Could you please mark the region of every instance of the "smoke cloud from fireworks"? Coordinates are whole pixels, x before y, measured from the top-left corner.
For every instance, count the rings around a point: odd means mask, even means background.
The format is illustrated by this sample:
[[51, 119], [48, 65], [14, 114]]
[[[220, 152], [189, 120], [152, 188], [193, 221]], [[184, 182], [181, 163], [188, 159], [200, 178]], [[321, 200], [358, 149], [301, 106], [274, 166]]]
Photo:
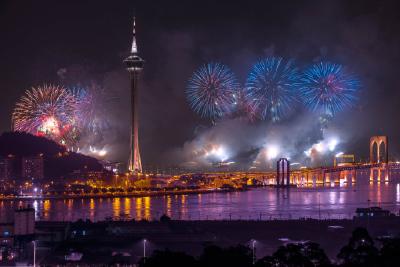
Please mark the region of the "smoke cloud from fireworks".
[[293, 162], [299, 162], [304, 165], [311, 166], [330, 164], [334, 156], [341, 148], [345, 143], [348, 137], [337, 131], [333, 128], [327, 129], [321, 129], [316, 115], [305, 114], [289, 124], [279, 124], [262, 122], [258, 124], [252, 124], [240, 119], [234, 119], [222, 121], [198, 134], [194, 139], [185, 143], [182, 148], [173, 150], [166, 158], [172, 158], [176, 160], [175, 163], [185, 168], [203, 170], [212, 169], [215, 163], [224, 162], [236, 162], [230, 167], [238, 169], [247, 170], [252, 168], [260, 170], [273, 169], [277, 158], [282, 157], [288, 158]]
[[127, 85], [128, 81], [126, 73], [120, 72], [111, 72], [98, 77], [89, 71], [86, 66], [75, 65], [62, 68], [64, 75], [59, 77], [62, 83], [68, 85], [68, 90], [76, 99], [75, 119], [80, 131], [79, 142], [69, 149], [101, 159], [124, 162], [125, 156], [128, 152], [128, 144], [129, 136], [127, 131], [129, 123], [128, 113], [130, 101], [128, 96], [129, 92]]

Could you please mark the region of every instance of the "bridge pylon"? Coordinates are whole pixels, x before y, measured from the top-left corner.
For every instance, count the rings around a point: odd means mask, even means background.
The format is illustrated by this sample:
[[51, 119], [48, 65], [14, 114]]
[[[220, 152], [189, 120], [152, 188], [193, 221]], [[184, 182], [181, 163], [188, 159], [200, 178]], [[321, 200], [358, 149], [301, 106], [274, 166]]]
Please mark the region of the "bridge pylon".
[[389, 181], [389, 166], [388, 161], [389, 163], [388, 152], [388, 136], [372, 136], [370, 139], [370, 161], [371, 165], [376, 165], [370, 168], [370, 182], [374, 182], [375, 173], [377, 173], [377, 182], [384, 181], [386, 182]]
[[277, 166], [276, 183], [277, 187], [285, 187], [283, 186], [289, 187], [290, 185], [290, 163], [288, 159], [286, 158], [280, 158], [277, 162]]

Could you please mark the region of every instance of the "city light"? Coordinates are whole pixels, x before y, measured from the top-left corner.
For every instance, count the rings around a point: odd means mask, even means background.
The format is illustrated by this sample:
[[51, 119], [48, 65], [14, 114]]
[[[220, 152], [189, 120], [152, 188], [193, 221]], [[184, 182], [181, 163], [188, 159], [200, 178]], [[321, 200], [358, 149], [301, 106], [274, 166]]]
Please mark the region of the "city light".
[[229, 156], [226, 150], [223, 146], [219, 145], [212, 145], [210, 150], [206, 151], [204, 155], [207, 158], [216, 159], [221, 162], [226, 161], [229, 157]]
[[317, 143], [314, 147], [317, 152], [323, 152], [324, 151], [324, 147], [323, 143]]
[[340, 152], [336, 154], [335, 157], [339, 157], [343, 155], [344, 153], [345, 152]]
[[335, 151], [338, 144], [339, 144], [339, 140], [336, 138], [331, 138], [333, 139], [324, 140], [312, 145], [309, 149], [305, 150], [304, 153], [307, 157], [311, 157], [316, 153], [320, 154], [324, 154]]
[[333, 139], [329, 141], [328, 146], [329, 151], [332, 151], [330, 152], [334, 151], [338, 143], [338, 140], [337, 139]]
[[106, 151], [103, 147], [103, 149], [98, 149], [95, 147], [89, 146], [89, 154], [91, 154], [95, 156], [102, 157], [106, 156], [107, 154], [107, 149]]
[[279, 148], [277, 146], [273, 145], [269, 146], [268, 146], [266, 150], [266, 155], [268, 160], [271, 160], [277, 158], [277, 157], [279, 153]]
[[224, 148], [220, 146], [220, 147], [215, 150], [212, 151], [212, 154], [216, 155], [221, 161], [225, 161], [227, 159], [227, 155], [225, 150]]

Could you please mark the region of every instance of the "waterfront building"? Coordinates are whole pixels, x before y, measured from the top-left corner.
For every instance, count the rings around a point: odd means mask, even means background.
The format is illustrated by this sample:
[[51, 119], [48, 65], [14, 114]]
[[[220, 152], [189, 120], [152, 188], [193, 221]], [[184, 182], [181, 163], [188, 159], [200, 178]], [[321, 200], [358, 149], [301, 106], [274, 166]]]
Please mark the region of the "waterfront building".
[[6, 157], [0, 159], [0, 181], [6, 182], [4, 181], [9, 181], [16, 178], [15, 175], [14, 167], [15, 157], [12, 155], [10, 155]]
[[22, 158], [22, 165], [21, 169], [22, 173], [22, 178], [25, 179], [40, 180], [44, 178], [44, 172], [43, 155], [41, 154], [37, 156], [25, 157]]

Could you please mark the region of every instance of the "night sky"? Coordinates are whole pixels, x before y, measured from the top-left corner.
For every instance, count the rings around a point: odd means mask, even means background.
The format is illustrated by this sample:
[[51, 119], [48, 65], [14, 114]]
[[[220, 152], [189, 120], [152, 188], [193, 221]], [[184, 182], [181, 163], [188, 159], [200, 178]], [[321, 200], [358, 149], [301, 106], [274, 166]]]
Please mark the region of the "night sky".
[[[2, 0], [0, 4], [0, 99], [0, 131], [10, 131], [10, 118], [14, 104], [26, 89], [46, 83], [66, 84], [97, 82], [110, 92], [110, 112], [114, 117], [111, 133], [105, 137], [113, 150], [110, 154], [112, 160], [126, 160], [128, 148], [129, 81], [122, 60], [128, 55], [131, 43], [132, 17], [136, 13], [137, 35], [140, 55], [146, 60], [140, 91], [141, 96], [140, 133], [142, 156], [144, 164], [162, 164], [170, 151], [178, 149], [195, 138], [199, 129], [210, 127], [211, 123], [192, 112], [186, 101], [184, 92], [187, 81], [195, 69], [206, 62], [217, 61], [229, 65], [240, 81], [244, 81], [249, 70], [257, 59], [271, 55], [295, 58], [300, 67], [322, 59], [344, 64], [360, 77], [362, 84], [360, 100], [356, 108], [340, 114], [331, 122], [333, 126], [347, 136], [346, 152], [355, 152], [360, 157], [367, 157], [369, 137], [373, 135], [388, 135], [391, 141], [390, 153], [393, 158], [400, 154], [400, 134], [398, 120], [400, 89], [400, 30], [399, 1], [218, 1], [10, 1]], [[287, 125], [297, 119], [292, 118], [281, 123]], [[59, 75], [62, 69], [66, 70], [65, 75]]]

